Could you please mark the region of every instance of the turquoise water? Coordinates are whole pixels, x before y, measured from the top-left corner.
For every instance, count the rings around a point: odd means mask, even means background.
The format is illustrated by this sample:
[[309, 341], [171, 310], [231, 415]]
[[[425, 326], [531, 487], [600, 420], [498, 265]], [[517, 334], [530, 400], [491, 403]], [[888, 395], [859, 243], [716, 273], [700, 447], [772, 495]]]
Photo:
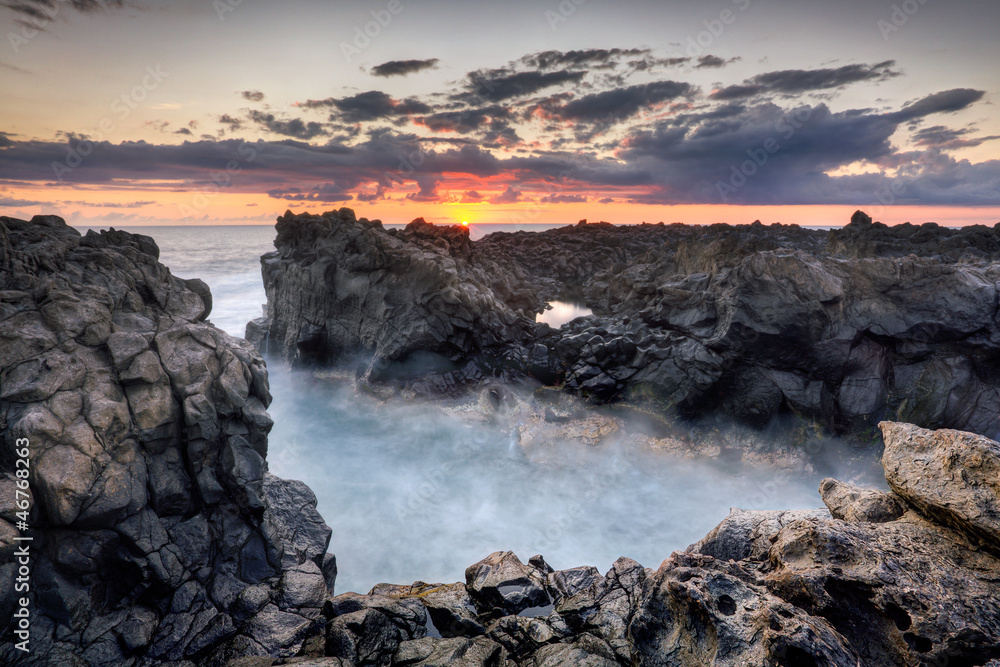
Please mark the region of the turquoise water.
[[[589, 564], [605, 571], [618, 556], [628, 556], [654, 568], [671, 553], [699, 539], [725, 517], [730, 508], [810, 508], [822, 505], [816, 490], [819, 477], [799, 478], [766, 470], [727, 472], [705, 463], [680, 461], [623, 446], [589, 447], [578, 442], [552, 443], [524, 457], [512, 442], [510, 426], [496, 427], [441, 406], [400, 400], [384, 403], [354, 392], [349, 383], [320, 380], [305, 372], [293, 372], [277, 359], [268, 360], [273, 402], [268, 411], [276, 423], [270, 437], [268, 461], [272, 473], [305, 481], [317, 495], [320, 511], [334, 532], [330, 550], [337, 554], [340, 571], [336, 591], [366, 592], [378, 582], [410, 583], [416, 580], [450, 582], [464, 580], [464, 568], [496, 550], [513, 550], [524, 560], [539, 552], [557, 569]], [[161, 260], [181, 277], [202, 277], [212, 288], [215, 303], [211, 321], [231, 334], [242, 335], [246, 321], [260, 315], [264, 297], [259, 268], [259, 255], [272, 249], [273, 227], [149, 227], [128, 229], [153, 236], [161, 248]]]

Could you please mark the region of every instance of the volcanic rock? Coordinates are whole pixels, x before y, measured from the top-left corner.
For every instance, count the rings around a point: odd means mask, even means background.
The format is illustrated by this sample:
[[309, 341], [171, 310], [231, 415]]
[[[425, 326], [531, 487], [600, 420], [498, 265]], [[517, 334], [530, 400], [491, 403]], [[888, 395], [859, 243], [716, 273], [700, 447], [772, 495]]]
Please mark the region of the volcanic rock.
[[[317, 513], [315, 495], [301, 483], [281, 480], [266, 472], [269, 391], [264, 361], [252, 346], [210, 325], [211, 294], [202, 281], [179, 279], [157, 261], [159, 251], [151, 238], [119, 231], [78, 233], [55, 216], [37, 216], [29, 222], [0, 216], [0, 420], [3, 442], [0, 476], [0, 608], [10, 618], [15, 606], [13, 545], [19, 533], [32, 536], [30, 654], [15, 650], [9, 623], [0, 646], [0, 662], [12, 665], [150, 665], [181, 660], [215, 665], [244, 655], [295, 656], [318, 620], [329, 589], [321, 571], [331, 532]], [[15, 442], [29, 441], [31, 513], [27, 534], [15, 529]]]

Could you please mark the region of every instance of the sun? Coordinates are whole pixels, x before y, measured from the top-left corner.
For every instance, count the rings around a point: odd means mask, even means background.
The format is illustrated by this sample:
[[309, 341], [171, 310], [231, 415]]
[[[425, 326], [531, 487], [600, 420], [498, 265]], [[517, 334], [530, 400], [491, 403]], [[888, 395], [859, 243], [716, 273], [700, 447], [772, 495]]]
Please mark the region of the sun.
[[462, 221], [461, 225], [467, 227], [469, 226], [469, 222], [467, 221]]

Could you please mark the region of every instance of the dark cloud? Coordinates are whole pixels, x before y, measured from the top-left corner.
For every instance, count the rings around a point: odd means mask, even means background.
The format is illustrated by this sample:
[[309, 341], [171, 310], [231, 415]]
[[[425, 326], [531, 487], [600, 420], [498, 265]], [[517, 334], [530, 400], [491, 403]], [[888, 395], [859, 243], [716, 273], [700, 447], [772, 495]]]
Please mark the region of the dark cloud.
[[985, 91], [963, 88], [939, 92], [929, 95], [907, 106], [892, 116], [902, 122], [919, 118], [935, 113], [959, 111], [966, 108], [984, 97]]
[[273, 114], [250, 109], [248, 116], [254, 122], [273, 133], [300, 139], [310, 139], [326, 133], [321, 123], [311, 121], [306, 122], [299, 118], [279, 119]]
[[218, 123], [228, 126], [231, 132], [242, 129], [243, 125], [243, 121], [233, 117], [228, 114], [224, 114], [218, 118]]
[[869, 80], [879, 81], [901, 75], [891, 67], [895, 65], [895, 61], [890, 60], [872, 65], [855, 64], [840, 67], [811, 70], [784, 70], [764, 73], [746, 80], [740, 85], [733, 85], [715, 91], [709, 96], [712, 100], [732, 100], [766, 93], [799, 94], [815, 90], [835, 88], [852, 83]]
[[720, 68], [725, 66], [729, 62], [717, 56], [709, 54], [698, 58], [698, 64], [694, 67], [699, 68]]
[[0, 4], [0, 6], [14, 13], [19, 23], [38, 29], [43, 29], [45, 25], [51, 22], [63, 7], [68, 6], [77, 11], [85, 13], [123, 7], [123, 0], [8, 0]]
[[[971, 102], [972, 95], [935, 94], [895, 114], [855, 110], [834, 113], [824, 104], [785, 109], [771, 102], [745, 107], [724, 118], [705, 119], [693, 126], [665, 120], [653, 130], [636, 130], [626, 141], [618, 158], [634, 165], [647, 165], [659, 184], [644, 200], [653, 203], [674, 203], [681, 199], [706, 202], [769, 204], [836, 204], [867, 205], [876, 199], [876, 192], [904, 174], [908, 180], [906, 201], [916, 203], [947, 201], [948, 193], [963, 192], [959, 201], [1000, 201], [1000, 161], [973, 165], [944, 158], [927, 165], [920, 162], [924, 153], [896, 154], [889, 138], [916, 112], [925, 114]], [[873, 165], [879, 172], [836, 177], [828, 173], [856, 163]], [[968, 181], [951, 180], [959, 174]]]
[[490, 199], [490, 203], [497, 204], [506, 204], [515, 203], [520, 200], [521, 193], [512, 186], [508, 186], [504, 192]]
[[371, 69], [370, 73], [375, 76], [387, 77], [396, 76], [404, 76], [424, 70], [434, 68], [440, 60], [436, 58], [421, 60], [405, 60], [389, 61], [376, 66]]
[[0, 131], [0, 148], [3, 148], [12, 146], [15, 144], [9, 138], [9, 134]]
[[586, 71], [570, 71], [566, 70], [551, 72], [530, 71], [513, 73], [505, 69], [474, 72], [468, 75], [467, 92], [456, 96], [457, 99], [471, 104], [481, 100], [492, 100], [501, 101], [533, 94], [543, 89], [568, 83], [578, 83], [586, 76]]
[[353, 96], [338, 98], [329, 98], [322, 100], [309, 100], [299, 106], [309, 109], [326, 108], [336, 109], [339, 113], [335, 117], [345, 122], [352, 123], [369, 121], [397, 116], [407, 116], [415, 114], [425, 114], [433, 111], [430, 106], [413, 98], [398, 101], [382, 91], [367, 91]]
[[509, 109], [498, 105], [494, 105], [486, 108], [441, 112], [419, 118], [417, 122], [436, 132], [457, 132], [463, 134], [478, 130], [496, 121], [507, 121], [511, 116]]
[[461, 203], [477, 203], [481, 202], [484, 198], [482, 194], [477, 191], [473, 190], [469, 190], [464, 192], [461, 199]]
[[240, 93], [243, 99], [253, 102], [259, 102], [263, 100], [265, 96], [264, 93], [258, 90], [245, 90]]
[[547, 69], [573, 67], [586, 67], [590, 69], [598, 69], [614, 67], [621, 59], [628, 57], [646, 56], [650, 54], [650, 50], [634, 48], [630, 49], [613, 48], [611, 49], [592, 49], [574, 50], [566, 52], [554, 50], [550, 50], [528, 55], [521, 58], [519, 62], [526, 64], [530, 67], [544, 70]]
[[953, 129], [940, 125], [922, 128], [913, 135], [916, 145], [929, 147], [944, 150], [978, 146], [987, 141], [1000, 139], [1000, 136], [969, 137], [971, 130], [967, 128]]
[[176, 134], [180, 134], [184, 135], [193, 136], [193, 134], [191, 130], [187, 128], [181, 128], [173, 132]]
[[419, 188], [418, 192], [409, 194], [405, 197], [409, 200], [419, 202], [437, 202], [440, 198], [437, 189], [438, 182], [435, 177], [425, 174], [421, 174], [414, 179]]
[[350, 193], [332, 183], [326, 183], [315, 187], [311, 190], [305, 191], [298, 187], [282, 188], [276, 188], [269, 190], [267, 194], [272, 198], [288, 201], [300, 201], [328, 203], [347, 201], [353, 198]]
[[636, 85], [586, 95], [565, 104], [558, 109], [558, 115], [564, 119], [584, 122], [611, 123], [623, 120], [634, 115], [643, 108], [679, 98], [693, 95], [697, 89], [687, 83], [672, 81], [658, 81], [652, 83]]
[[553, 194], [540, 198], [541, 203], [586, 203], [589, 199], [584, 195], [567, 195]]

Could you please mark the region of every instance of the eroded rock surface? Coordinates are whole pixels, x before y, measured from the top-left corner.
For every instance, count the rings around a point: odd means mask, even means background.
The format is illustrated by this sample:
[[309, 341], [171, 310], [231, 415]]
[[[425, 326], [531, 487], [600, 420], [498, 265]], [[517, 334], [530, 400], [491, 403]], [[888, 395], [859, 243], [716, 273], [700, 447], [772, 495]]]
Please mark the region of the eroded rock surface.
[[[859, 487], [828, 478], [820, 490], [830, 510], [762, 511], [735, 510], [703, 540], [667, 558], [655, 572], [623, 557], [603, 576], [591, 567], [553, 571], [539, 555], [524, 563], [511, 552], [496, 552], [467, 570], [465, 584], [378, 585], [369, 596], [340, 595], [328, 605], [327, 653], [363, 665], [473, 665], [568, 666], [755, 667], [988, 665], [1000, 657], [1000, 558], [981, 546], [987, 513], [980, 522], [941, 523], [941, 498], [918, 500], [923, 492], [906, 495]], [[928, 489], [947, 484], [949, 497], [985, 498], [984, 480], [920, 462], [937, 452], [941, 461], [989, 460], [998, 444], [973, 435], [948, 431], [928, 432], [905, 424], [883, 423], [887, 443], [886, 472], [895, 490], [906, 478]], [[920, 454], [908, 468], [891, 467], [898, 449], [901, 457], [909, 444]]]
[[[846, 228], [825, 232], [788, 225], [711, 226], [582, 224], [543, 232], [496, 233], [472, 243], [465, 228], [432, 226], [419, 219], [402, 230], [389, 230], [343, 209], [320, 216], [287, 214], [278, 220], [277, 250], [262, 257], [269, 317], [253, 322], [247, 336], [292, 360], [337, 363], [360, 362], [364, 380], [398, 381], [427, 394], [449, 393], [490, 378], [530, 378], [599, 401], [645, 402], [667, 416], [734, 419], [759, 428], [782, 419], [805, 420], [865, 442], [878, 439], [877, 422], [888, 418], [931, 428], [956, 428], [993, 437], [1000, 433], [1000, 324], [997, 305], [1000, 280], [1000, 226], [947, 229], [933, 224], [886, 227], [858, 211]], [[532, 321], [547, 301], [558, 298], [583, 300], [595, 313], [555, 329]]]
[[316, 498], [304, 484], [277, 479], [266, 471], [269, 386], [263, 360], [252, 346], [208, 324], [212, 296], [203, 281], [177, 279], [158, 260], [158, 248], [151, 238], [117, 231], [81, 235], [55, 216], [37, 217], [28, 222], [0, 216], [0, 417], [3, 445], [0, 461], [0, 611], [9, 619], [16, 605], [14, 547], [16, 511], [15, 441], [30, 441], [31, 606], [30, 654], [14, 650], [11, 624], [6, 625], [0, 646], [0, 662], [9, 665], [86, 665], [221, 664], [231, 658], [250, 655], [293, 656], [319, 621], [329, 590], [322, 569], [331, 532], [316, 511]]

